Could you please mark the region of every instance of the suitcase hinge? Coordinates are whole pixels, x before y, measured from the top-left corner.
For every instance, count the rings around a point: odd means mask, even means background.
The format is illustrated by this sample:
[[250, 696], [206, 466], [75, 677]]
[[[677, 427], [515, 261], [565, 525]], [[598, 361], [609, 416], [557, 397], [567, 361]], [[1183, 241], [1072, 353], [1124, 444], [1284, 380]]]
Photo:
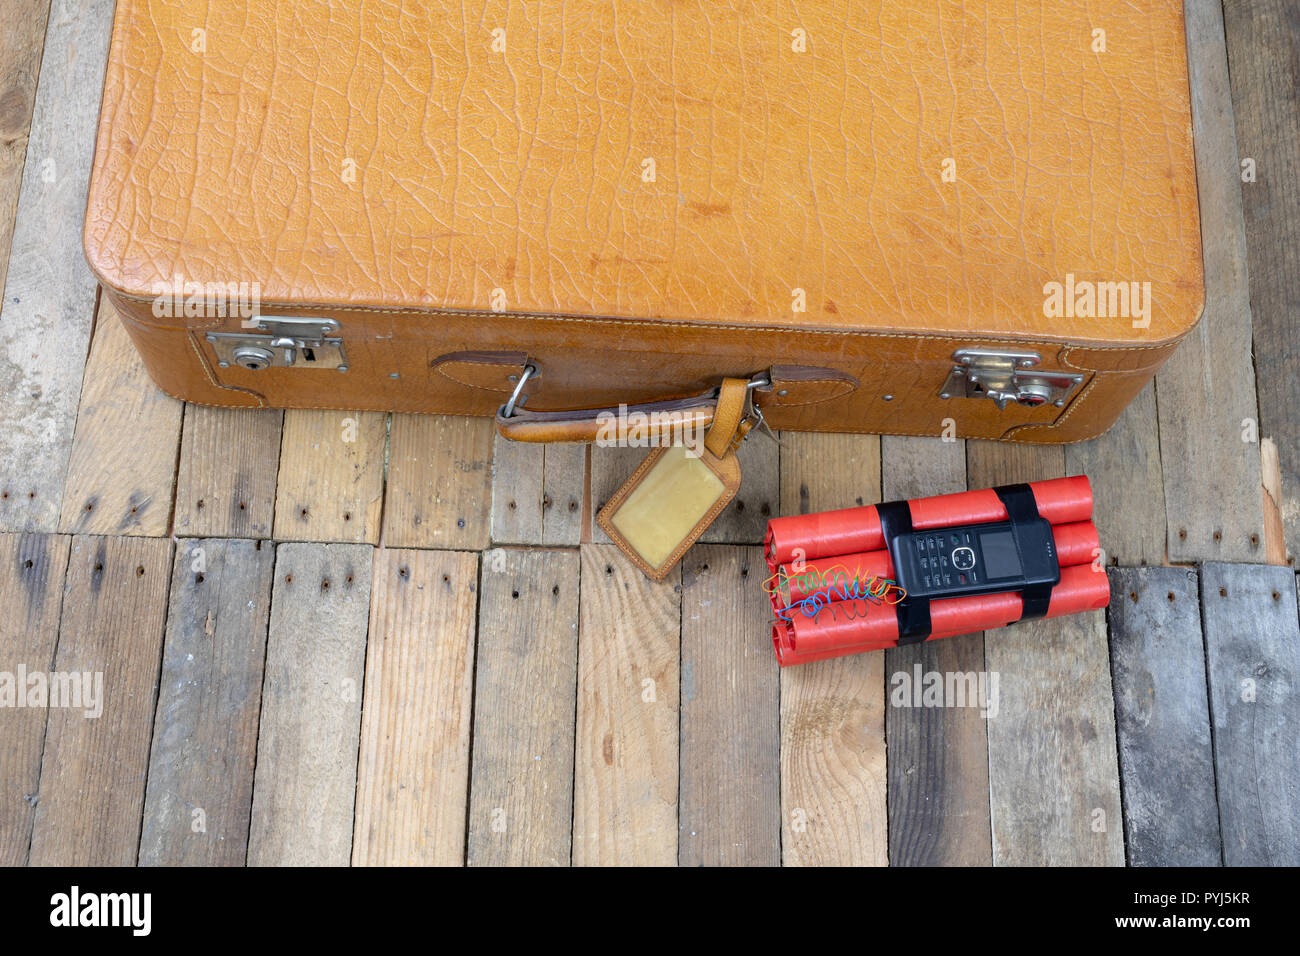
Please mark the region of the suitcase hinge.
[[940, 391], [940, 397], [946, 399], [957, 397], [992, 399], [1000, 410], [1012, 401], [1027, 407], [1038, 407], [1050, 403], [1062, 408], [1069, 395], [1083, 380], [1083, 375], [1039, 369], [1041, 357], [1037, 352], [963, 349], [953, 353], [954, 365]]
[[234, 364], [251, 372], [271, 367], [317, 368], [346, 372], [348, 368], [339, 322], [333, 319], [267, 316], [257, 316], [245, 322], [246, 330], [232, 333], [207, 333], [206, 340], [214, 346], [220, 368], [227, 368]]

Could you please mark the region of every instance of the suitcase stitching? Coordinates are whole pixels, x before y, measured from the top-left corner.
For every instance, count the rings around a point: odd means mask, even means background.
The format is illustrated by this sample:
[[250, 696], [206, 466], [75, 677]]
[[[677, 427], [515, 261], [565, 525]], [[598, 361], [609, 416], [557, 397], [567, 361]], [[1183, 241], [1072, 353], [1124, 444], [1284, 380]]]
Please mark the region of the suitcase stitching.
[[[745, 333], [760, 332], [898, 339], [904, 341], [919, 339], [941, 339], [949, 337], [932, 333], [918, 334], [856, 330], [833, 330], [814, 328], [763, 326], [742, 326], [719, 323], [700, 323], [675, 320], [645, 320], [522, 313], [458, 310], [433, 310], [401, 307], [386, 309], [359, 306], [296, 304], [284, 303], [267, 307], [306, 310], [358, 312], [374, 315], [407, 315], [450, 316], [464, 318], [496, 317], [604, 325], [629, 325], [644, 328], [650, 325], [670, 328], [727, 330]], [[1093, 348], [1103, 351], [1131, 352], [1172, 348], [1193, 330], [1194, 326], [1175, 339], [1159, 344], [1123, 346], [1080, 346], [1056, 341], [1022, 338], [1011, 338], [1003, 334], [951, 337], [963, 341], [992, 341], [1041, 346], [1045, 348], [1064, 348], [1067, 352], [1080, 348]], [[109, 290], [115, 297], [142, 304], [150, 304], [152, 300], [113, 290]], [[220, 327], [221, 322], [187, 327], [189, 332]], [[1072, 366], [1081, 370], [1102, 371], [1081, 366]], [[148, 323], [133, 319], [138, 326]]]
[[[1062, 415], [1051, 423], [1039, 424], [1030, 423], [1012, 428], [1005, 434], [1010, 435], [1028, 428], [1055, 428], [1066, 421], [1080, 405], [1085, 402], [1097, 381], [1095, 375]], [[223, 385], [215, 379], [202, 352], [198, 347], [192, 332], [186, 336], [209, 381], [215, 388], [242, 392], [256, 398], [258, 408], [268, 408], [265, 398], [258, 393], [235, 386]], [[1067, 348], [1060, 354], [1060, 361], [1080, 371], [1099, 371], [1072, 363], [1069, 356], [1073, 349]], [[248, 408], [252, 406], [243, 404], [213, 402], [203, 402], [198, 404], [224, 408]], [[885, 432], [881, 434], [921, 437], [934, 437], [932, 432]], [[1020, 444], [1052, 444], [1048, 442], [1038, 442], [1004, 437], [996, 440]], [[333, 410], [331, 405], [312, 404], [294, 407], [313, 410]], [[843, 333], [826, 332], [822, 334], [854, 334], [881, 337], [895, 337], [885, 333]], [[835, 433], [832, 429], [814, 427], [801, 428], [799, 431]], [[604, 320], [559, 318], [563, 321], [600, 321]], [[835, 379], [810, 380], [815, 383], [840, 381]], [[1133, 350], [1155, 348], [1159, 346], [1134, 346]], [[358, 309], [353, 310], [379, 313], [385, 310]], [[633, 321], [622, 320], [617, 324], [641, 324]], [[447, 313], [471, 317], [474, 313]], [[784, 407], [813, 404], [809, 403], [793, 403]], [[691, 322], [674, 324], [692, 326]], [[712, 326], [716, 328], [731, 328], [727, 326]], [[180, 396], [172, 396], [184, 401]]]

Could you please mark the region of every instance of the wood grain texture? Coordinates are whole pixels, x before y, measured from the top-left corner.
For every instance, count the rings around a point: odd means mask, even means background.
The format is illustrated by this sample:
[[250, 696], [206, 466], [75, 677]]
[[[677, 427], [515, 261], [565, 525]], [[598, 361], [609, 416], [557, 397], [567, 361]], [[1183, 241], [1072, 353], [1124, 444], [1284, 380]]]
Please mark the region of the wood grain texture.
[[678, 860], [681, 865], [780, 865], [780, 751], [779, 747], [780, 683], [768, 625], [771, 611], [761, 587], [766, 568], [760, 548], [702, 544], [691, 550], [682, 566], [681, 686], [681, 737]]
[[553, 444], [546, 447], [542, 488], [542, 543], [549, 545], [577, 545], [582, 538], [589, 446], [574, 444]]
[[1300, 866], [1300, 747], [1300, 700], [1295, 691], [1300, 668], [1300, 632], [1297, 621], [1296, 578], [1288, 568], [1209, 563], [1202, 569], [1201, 596], [1214, 737], [1214, 750], [1224, 861], [1229, 866]]
[[580, 542], [586, 477], [587, 445], [574, 443], [534, 444], [510, 441], [497, 434], [494, 439], [492, 506], [492, 541], [497, 544], [576, 545]]
[[761, 543], [765, 534], [767, 522], [776, 512], [779, 495], [779, 446], [764, 434], [754, 431], [741, 445], [737, 453], [742, 473], [742, 484], [738, 493], [701, 537], [703, 543]]
[[385, 506], [383, 538], [388, 547], [416, 547], [477, 550], [486, 547], [490, 538], [491, 468], [494, 430], [490, 419], [449, 416], [394, 414], [391, 422], [387, 496]]
[[1067, 474], [1088, 474], [1094, 491], [1093, 521], [1097, 526], [1107, 566], [1158, 566], [1164, 563], [1166, 540], [1166, 513], [1154, 384], [1142, 391], [1108, 432], [1097, 439], [1065, 446], [1064, 451]]
[[175, 556], [158, 699], [155, 717], [138, 862], [142, 865], [242, 866], [246, 858], [275, 550], [270, 542], [222, 539], [180, 539]]
[[989, 767], [994, 864], [1004, 866], [1101, 865], [1118, 866], [1124, 863], [1123, 825], [1121, 816], [1114, 716], [1103, 611], [1046, 619], [986, 632], [986, 662], [990, 683], [997, 674], [997, 713], [989, 722]]
[[984, 441], [967, 441], [966, 446], [968, 488], [972, 490], [1012, 483], [1046, 480], [1064, 476], [1066, 472], [1064, 448], [1060, 446], [1013, 444]]
[[352, 860], [355, 865], [460, 865], [464, 862], [478, 574], [478, 556], [471, 553], [391, 550], [376, 552], [367, 659]]
[[[782, 856], [786, 865], [885, 865], [888, 861], [886, 782], [884, 655], [871, 654], [781, 669], [781, 746]], [[873, 436], [781, 432], [781, 515], [808, 513], [879, 502], [881, 489], [881, 439]], [[770, 638], [764, 628], [765, 650], [771, 654]]]
[[0, 36], [0, 291], [5, 285], [19, 196], [50, 4], [50, 0], [21, 0], [11, 5], [5, 31]]
[[263, 538], [272, 536], [276, 483], [284, 412], [276, 409], [248, 410], [186, 405], [176, 495], [174, 527], [178, 536]]
[[[889, 861], [891, 865], [990, 865], [991, 857], [987, 723], [978, 707], [930, 707], [896, 706], [886, 706]], [[966, 489], [965, 442], [913, 437], [882, 437], [882, 498], [890, 501], [958, 492]], [[918, 664], [922, 673], [976, 675], [985, 670], [983, 633], [885, 650], [886, 695], [905, 680], [913, 680]]]
[[372, 576], [373, 548], [354, 544], [286, 544], [278, 546], [263, 689], [248, 855], [249, 865], [348, 865], [351, 854], [368, 615]]
[[1283, 0], [1227, 0], [1223, 5], [1234, 120], [1239, 159], [1254, 161], [1255, 181], [1241, 184], [1261, 434], [1276, 441], [1282, 478], [1280, 504], [1287, 544], [1287, 558], [1294, 566], [1300, 543], [1300, 414], [1300, 343], [1295, 332], [1295, 316], [1300, 313], [1300, 95], [1295, 78], [1300, 70], [1300, 36], [1294, 3]]
[[370, 412], [291, 410], [285, 412], [276, 491], [274, 535], [277, 540], [298, 540], [378, 543], [384, 483], [387, 414]]
[[27, 679], [19, 680], [20, 668], [27, 674], [50, 672], [53, 667], [71, 539], [60, 535], [4, 535], [0, 535], [0, 668], [9, 676], [0, 678], [0, 810], [0, 866], [21, 866], [27, 862], [39, 783], [48, 712], [45, 707], [18, 707], [20, 693], [23, 705], [27, 704]]
[[575, 551], [494, 549], [483, 556], [475, 685], [468, 861], [472, 865], [569, 865], [573, 803], [575, 704], [579, 609], [579, 556]]
[[879, 502], [881, 475], [881, 440], [878, 436], [823, 433], [802, 433], [781, 431], [779, 514], [784, 515], [805, 514]]
[[[0, 315], [0, 432], [0, 531], [57, 531], [97, 291], [82, 250], [78, 225], [83, 217], [114, 4], [113, 0], [59, 0], [51, 4], [33, 110]], [[14, 103], [22, 123], [24, 83], [19, 76]], [[13, 40], [31, 39], [30, 26], [18, 29]], [[34, 56], [12, 58], [11, 63], [35, 66]], [[5, 19], [10, 22], [22, 14], [15, 9]]]
[[541, 542], [543, 519], [541, 515], [546, 445], [511, 441], [498, 434], [493, 437], [491, 539], [496, 544], [536, 544]]
[[[1056, 619], [1033, 621], [985, 633], [985, 665], [991, 683], [998, 674], [997, 714], [989, 720], [989, 772], [994, 865], [1123, 865], [1124, 857], [1113, 706], [1104, 613], [1099, 611]], [[967, 484], [972, 489], [1059, 477], [1065, 474], [1064, 450], [1058, 446], [1036, 446], [974, 441], [967, 443]]]
[[581, 595], [573, 836], [574, 865], [674, 865], [678, 854], [677, 817], [679, 743], [681, 587], [678, 568], [659, 584], [649, 581], [613, 545], [586, 545], [581, 548]]
[[1218, 866], [1222, 860], [1197, 577], [1195, 570], [1179, 568], [1111, 569], [1110, 623], [1112, 668], [1128, 862], [1136, 866]]
[[1167, 520], [1167, 551], [1170, 561], [1261, 561], [1264, 555], [1259, 446], [1242, 439], [1258, 416], [1251, 346], [1251, 320], [1240, 179], [1220, 0], [1188, 0], [1185, 6], [1190, 82], [1206, 288], [1204, 317], [1157, 374], [1156, 382]]
[[885, 866], [888, 862], [885, 735], [884, 654], [870, 653], [786, 668], [781, 673], [781, 775], [782, 855], [785, 866]]
[[1262, 501], [1264, 516], [1266, 552], [1265, 563], [1294, 566], [1295, 560], [1293, 555], [1288, 555], [1283, 514], [1284, 495], [1282, 491], [1282, 480], [1279, 454], [1276, 444], [1272, 438], [1265, 436], [1260, 441], [1263, 494]]
[[32, 865], [127, 866], [136, 863], [167, 602], [172, 546], [167, 539], [78, 537], [72, 543], [54, 673], [69, 675], [74, 672], [100, 686], [95, 707], [62, 707], [50, 708], [30, 856]]
[[100, 302], [97, 321], [85, 374], [65, 487], [60, 527], [63, 532], [126, 535], [165, 536], [170, 533], [183, 408], [182, 403], [159, 390], [150, 380], [112, 305], [105, 296]]

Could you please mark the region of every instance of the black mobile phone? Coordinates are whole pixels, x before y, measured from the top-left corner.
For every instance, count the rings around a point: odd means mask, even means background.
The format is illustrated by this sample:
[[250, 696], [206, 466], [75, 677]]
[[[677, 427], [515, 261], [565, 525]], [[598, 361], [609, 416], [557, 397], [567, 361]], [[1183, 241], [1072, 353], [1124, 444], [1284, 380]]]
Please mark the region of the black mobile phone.
[[933, 599], [1020, 590], [1033, 585], [1057, 585], [1060, 575], [1050, 523], [1041, 518], [1026, 522], [1001, 522], [910, 531], [891, 538], [889, 548], [899, 582], [910, 597]]

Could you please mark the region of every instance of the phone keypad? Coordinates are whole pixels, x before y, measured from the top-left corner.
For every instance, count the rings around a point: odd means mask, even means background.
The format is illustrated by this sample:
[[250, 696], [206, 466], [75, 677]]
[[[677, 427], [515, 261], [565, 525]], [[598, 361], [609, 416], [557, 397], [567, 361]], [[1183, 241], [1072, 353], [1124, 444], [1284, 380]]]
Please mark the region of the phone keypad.
[[970, 532], [952, 532], [944, 531], [927, 534], [919, 533], [913, 539], [916, 550], [924, 588], [928, 590], [960, 584], [979, 583], [979, 578], [974, 569], [959, 569], [953, 566], [951, 555], [956, 548], [973, 546]]

